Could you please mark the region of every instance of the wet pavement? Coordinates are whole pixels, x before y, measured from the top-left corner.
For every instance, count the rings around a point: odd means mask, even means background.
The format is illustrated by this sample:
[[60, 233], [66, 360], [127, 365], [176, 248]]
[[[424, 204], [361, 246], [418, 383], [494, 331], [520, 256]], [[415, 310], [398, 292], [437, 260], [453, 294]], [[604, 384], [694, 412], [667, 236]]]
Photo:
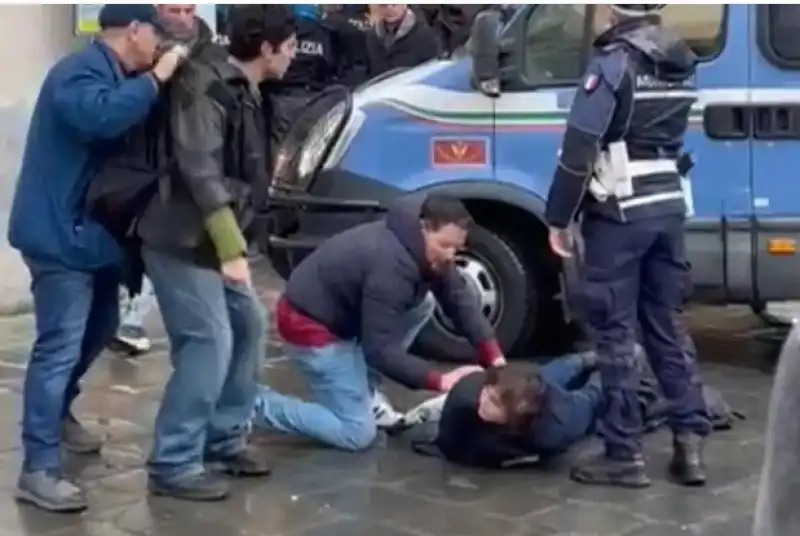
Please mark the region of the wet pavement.
[[[762, 457], [764, 420], [771, 382], [769, 376], [750, 369], [714, 364], [703, 365], [704, 380], [723, 391], [735, 409], [744, 410], [748, 417], [733, 430], [713, 436], [707, 448], [710, 486], [699, 490], [678, 489], [663, 478], [670, 448], [669, 435], [663, 432], [649, 438], [647, 452], [653, 487], [643, 492], [580, 487], [565, 477], [570, 459], [551, 469], [478, 472], [445, 466], [439, 461], [414, 455], [398, 439], [383, 439], [373, 451], [357, 455], [334, 452], [307, 443], [273, 436], [257, 438], [256, 443], [273, 457], [276, 471], [270, 479], [237, 482], [234, 495], [228, 502], [202, 505], [147, 498], [143, 464], [150, 445], [151, 427], [168, 370], [165, 341], [160, 337], [152, 354], [132, 360], [110, 353], [103, 356], [91, 372], [77, 407], [78, 416], [91, 428], [110, 438], [101, 458], [66, 458], [70, 473], [90, 486], [90, 511], [78, 516], [51, 515], [14, 503], [12, 495], [20, 458], [18, 431], [22, 379], [33, 328], [30, 316], [0, 320], [0, 402], [4, 406], [0, 419], [0, 487], [0, 535], [104, 536], [145, 535], [184, 536], [470, 536], [533, 536], [544, 535], [599, 536], [748, 535]], [[704, 314], [693, 313], [701, 351], [713, 354], [756, 351], [739, 339], [750, 319], [715, 310]], [[263, 378], [289, 392], [303, 392], [300, 383], [281, 357], [279, 345], [272, 344]], [[420, 398], [393, 388], [388, 393], [402, 407]], [[571, 460], [597, 451], [598, 446], [592, 442], [573, 452]], [[273, 290], [264, 293], [268, 300], [275, 299]]]

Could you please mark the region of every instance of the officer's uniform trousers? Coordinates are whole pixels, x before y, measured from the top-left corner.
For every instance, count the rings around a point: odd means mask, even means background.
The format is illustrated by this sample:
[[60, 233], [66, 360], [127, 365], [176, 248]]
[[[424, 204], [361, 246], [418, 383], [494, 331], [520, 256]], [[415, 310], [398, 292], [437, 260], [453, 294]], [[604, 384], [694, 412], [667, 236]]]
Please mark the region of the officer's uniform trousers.
[[709, 434], [710, 428], [699, 381], [694, 347], [679, 315], [685, 295], [687, 267], [684, 238], [685, 217], [681, 215], [660, 216], [621, 223], [589, 213], [585, 216], [582, 229], [585, 244], [583, 289], [586, 320], [593, 337], [600, 360], [599, 365], [605, 396], [599, 417], [598, 433], [606, 442], [607, 456], [625, 458], [641, 452], [642, 418], [637, 398], [638, 374], [635, 364], [634, 347], [638, 334], [666, 397], [675, 407], [668, 423], [675, 433], [692, 433], [703, 436]]

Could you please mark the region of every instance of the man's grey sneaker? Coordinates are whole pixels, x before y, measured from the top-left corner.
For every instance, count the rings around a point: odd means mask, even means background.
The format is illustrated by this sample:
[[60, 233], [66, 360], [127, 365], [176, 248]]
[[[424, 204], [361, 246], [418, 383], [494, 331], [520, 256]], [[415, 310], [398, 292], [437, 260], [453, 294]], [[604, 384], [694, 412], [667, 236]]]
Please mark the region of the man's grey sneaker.
[[75, 454], [84, 455], [98, 454], [103, 446], [104, 439], [90, 432], [79, 422], [72, 416], [68, 416], [61, 424], [61, 440], [65, 449]]
[[272, 472], [272, 467], [270, 463], [256, 452], [246, 449], [234, 455], [225, 457], [211, 456], [207, 456], [205, 460], [206, 467], [212, 470], [234, 477], [264, 477], [269, 476]]
[[151, 493], [156, 496], [168, 497], [180, 500], [200, 502], [211, 502], [224, 500], [229, 496], [230, 486], [225, 477], [211, 471], [207, 471], [196, 475], [188, 476], [172, 482], [159, 480], [151, 476], [148, 483], [148, 487]]
[[399, 413], [391, 404], [387, 397], [379, 391], [374, 391], [372, 399], [372, 409], [378, 429], [393, 429], [401, 423], [403, 418], [403, 414]]
[[30, 504], [47, 511], [63, 513], [80, 512], [88, 508], [88, 504], [85, 490], [79, 486], [62, 478], [54, 473], [39, 471], [41, 472], [22, 473], [19, 478], [15, 498], [19, 501]]
[[137, 355], [145, 353], [151, 349], [152, 345], [151, 341], [143, 327], [124, 325], [119, 328], [114, 340], [115, 345], [123, 351], [127, 352], [132, 355]]

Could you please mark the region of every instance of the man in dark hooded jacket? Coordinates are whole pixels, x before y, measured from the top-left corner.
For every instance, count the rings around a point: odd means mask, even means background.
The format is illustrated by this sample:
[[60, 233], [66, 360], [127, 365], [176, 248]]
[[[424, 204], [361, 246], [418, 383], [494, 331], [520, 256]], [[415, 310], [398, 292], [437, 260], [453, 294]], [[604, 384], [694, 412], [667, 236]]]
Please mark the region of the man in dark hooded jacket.
[[443, 374], [427, 362], [408, 353], [408, 348], [434, 312], [436, 298], [444, 312], [474, 346], [482, 366], [502, 366], [505, 362], [491, 327], [467, 289], [452, 260], [464, 245], [471, 216], [457, 199], [429, 195], [427, 199], [402, 201], [390, 209], [385, 219], [355, 227], [328, 240], [301, 263], [291, 275], [277, 309], [278, 330], [285, 342], [284, 349], [308, 381], [315, 402], [305, 402], [265, 387], [256, 403], [254, 424], [288, 433], [309, 437], [344, 450], [366, 449], [376, 436], [378, 415], [373, 406], [381, 374], [409, 388], [446, 392], [462, 378], [478, 369], [465, 366]]
[[432, 29], [425, 23], [424, 18], [419, 16], [405, 4], [378, 4], [378, 20], [373, 29], [367, 36], [368, 76], [372, 78], [393, 69], [403, 67], [414, 67], [439, 56], [439, 45]]
[[363, 4], [356, 4], [352, 5], [326, 5], [325, 22], [331, 29], [337, 68], [337, 79], [338, 83], [354, 88], [368, 79], [367, 68], [367, 35], [372, 29], [367, 6]]

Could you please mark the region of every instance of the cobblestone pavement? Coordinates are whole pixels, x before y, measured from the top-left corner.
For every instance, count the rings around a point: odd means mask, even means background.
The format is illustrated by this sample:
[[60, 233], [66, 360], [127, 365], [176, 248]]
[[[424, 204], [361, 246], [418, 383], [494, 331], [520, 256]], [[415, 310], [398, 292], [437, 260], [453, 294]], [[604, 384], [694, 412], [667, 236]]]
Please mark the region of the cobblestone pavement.
[[[196, 505], [146, 497], [143, 465], [150, 443], [150, 431], [168, 369], [165, 340], [158, 340], [154, 352], [136, 360], [105, 354], [90, 373], [85, 393], [78, 402], [79, 417], [92, 428], [110, 438], [101, 458], [68, 458], [69, 472], [90, 485], [91, 509], [81, 516], [49, 515], [15, 503], [11, 498], [20, 460], [18, 430], [21, 383], [33, 328], [29, 316], [0, 320], [0, 398], [5, 409], [0, 415], [0, 473], [0, 536], [27, 534], [33, 536], [111, 536], [138, 535], [191, 536], [395, 536], [542, 535], [607, 536], [748, 535], [763, 447], [764, 415], [768, 401], [770, 378], [758, 371], [715, 364], [704, 364], [705, 381], [723, 390], [733, 406], [746, 412], [748, 418], [733, 430], [714, 436], [707, 447], [710, 486], [700, 490], [676, 489], [663, 478], [669, 450], [669, 435], [659, 432], [648, 441], [649, 468], [656, 484], [646, 492], [579, 487], [565, 478], [569, 460], [549, 469], [486, 473], [453, 468], [408, 452], [404, 445], [385, 440], [371, 452], [355, 455], [334, 452], [285, 438], [259, 438], [256, 443], [274, 457], [276, 469], [271, 479], [237, 482], [233, 498], [225, 503]], [[707, 345], [713, 352], [749, 350], [735, 337], [743, 330], [737, 319], [721, 321], [713, 310], [700, 325], [718, 338]], [[297, 380], [281, 358], [279, 346], [272, 345], [264, 379], [289, 391], [302, 391]], [[394, 388], [389, 393], [400, 405], [413, 403], [412, 396]], [[589, 444], [574, 453], [573, 459], [597, 450], [597, 444]], [[730, 326], [727, 337], [711, 327]]]

